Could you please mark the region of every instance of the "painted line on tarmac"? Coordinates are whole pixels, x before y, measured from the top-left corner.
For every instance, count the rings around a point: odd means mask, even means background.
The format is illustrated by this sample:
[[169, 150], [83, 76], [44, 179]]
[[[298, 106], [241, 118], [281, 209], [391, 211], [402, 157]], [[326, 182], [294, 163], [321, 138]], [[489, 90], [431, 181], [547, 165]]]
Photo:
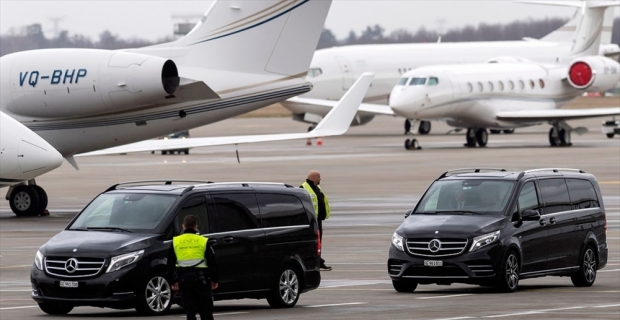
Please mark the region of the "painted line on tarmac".
[[439, 320], [454, 320], [471, 319], [477, 319], [474, 317], [470, 317], [467, 316], [463, 317], [458, 317], [448, 318], [436, 319]]
[[0, 269], [18, 268], [30, 267], [33, 265], [31, 264], [29, 265], [24, 265], [8, 266], [4, 266], [0, 267]]
[[435, 296], [423, 297], [419, 297], [415, 299], [420, 299], [422, 300], [427, 299], [431, 299], [448, 298], [457, 297], [468, 296], [475, 295], [473, 294], [457, 294], [453, 295]]
[[598, 181], [599, 184], [608, 185], [613, 185], [620, 184], [620, 181]]
[[599, 273], [604, 272], [615, 272], [620, 271], [620, 269], [614, 269], [610, 270], [604, 270], [598, 271]]
[[31, 289], [24, 289], [18, 290], [20, 289], [16, 289], [10, 290], [12, 289], [9, 289], [5, 290], [0, 290], [0, 292], [30, 292], [33, 290]]
[[33, 305], [29, 306], [25, 306], [11, 307], [0, 308], [0, 310], [10, 310], [17, 309], [34, 308], [39, 306], [37, 305]]
[[495, 315], [489, 316], [484, 316], [481, 318], [492, 318], [509, 317], [523, 315], [537, 314], [556, 311], [572, 310], [590, 308], [600, 308], [619, 307], [620, 304], [612, 304], [610, 305], [588, 306], [580, 306], [561, 308], [548, 309], [534, 310], [504, 314]]
[[353, 302], [349, 303], [331, 304], [318, 305], [308, 306], [304, 306], [304, 307], [308, 308], [312, 308], [329, 307], [341, 306], [350, 305], [358, 305], [367, 304], [367, 302]]

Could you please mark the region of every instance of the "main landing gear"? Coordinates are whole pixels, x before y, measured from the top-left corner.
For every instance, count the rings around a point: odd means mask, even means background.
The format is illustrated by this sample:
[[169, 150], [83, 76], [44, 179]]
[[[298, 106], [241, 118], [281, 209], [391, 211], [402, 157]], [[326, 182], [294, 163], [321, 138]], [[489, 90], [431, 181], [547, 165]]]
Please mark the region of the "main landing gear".
[[488, 139], [488, 133], [486, 129], [484, 128], [470, 128], [467, 130], [466, 137], [466, 141], [465, 146], [468, 147], [476, 147], [476, 145], [481, 146], [479, 147], [484, 147], [487, 145]]
[[48, 203], [48, 198], [47, 194], [43, 188], [35, 184], [35, 180], [30, 180], [28, 184], [24, 184], [10, 187], [9, 191], [7, 193], [7, 200], [9, 200], [10, 207], [16, 216], [27, 216], [46, 215], [46, 211]]
[[[426, 135], [430, 133], [431, 129], [431, 122], [429, 121], [420, 121], [419, 124], [418, 129], [418, 133], [421, 135]], [[407, 135], [412, 134], [411, 130], [416, 124], [418, 120], [412, 119], [405, 119], [404, 126], [404, 134]]]
[[571, 139], [571, 133], [570, 129], [563, 128], [556, 123], [552, 127], [549, 132], [549, 142], [552, 147], [559, 146], [572, 146]]

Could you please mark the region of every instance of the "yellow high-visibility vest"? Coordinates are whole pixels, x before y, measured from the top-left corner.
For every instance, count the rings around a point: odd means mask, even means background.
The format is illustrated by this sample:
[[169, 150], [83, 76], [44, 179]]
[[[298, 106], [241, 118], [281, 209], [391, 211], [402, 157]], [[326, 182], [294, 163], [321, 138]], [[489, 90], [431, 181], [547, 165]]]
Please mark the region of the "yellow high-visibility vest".
[[[312, 188], [308, 183], [309, 182], [303, 182], [302, 186], [309, 194], [311, 198], [313, 205], [315, 213], [315, 215], [318, 219], [318, 213], [319, 209], [318, 198], [316, 194]], [[328, 219], [330, 216], [330, 209], [327, 196], [326, 196], [324, 192], [323, 191], [325, 210], [326, 210], [326, 214], [325, 219]], [[319, 185], [318, 187], [321, 191], [322, 193], [322, 190]]]
[[183, 234], [173, 238], [173, 246], [177, 261], [177, 267], [184, 267], [207, 268], [207, 264], [205, 260], [205, 254], [208, 238], [194, 234]]

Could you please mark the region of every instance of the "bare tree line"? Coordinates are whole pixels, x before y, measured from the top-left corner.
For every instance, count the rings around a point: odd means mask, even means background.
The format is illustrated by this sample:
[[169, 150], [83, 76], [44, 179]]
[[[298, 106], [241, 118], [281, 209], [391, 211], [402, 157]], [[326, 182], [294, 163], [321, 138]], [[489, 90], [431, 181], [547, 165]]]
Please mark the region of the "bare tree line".
[[[444, 33], [440, 33], [423, 27], [414, 33], [405, 29], [399, 29], [385, 35], [385, 29], [379, 25], [369, 26], [358, 35], [355, 31], [351, 31], [345, 39], [337, 39], [329, 28], [323, 31], [318, 44], [318, 49], [336, 46], [360, 44], [403, 43], [413, 43], [436, 42], [441, 36], [441, 41], [446, 42], [519, 40], [525, 37], [540, 38], [564, 25], [569, 20], [560, 18], [545, 18], [547, 19], [535, 20], [517, 21], [505, 24], [491, 24], [481, 23], [477, 27], [471, 26], [452, 29]], [[0, 36], [0, 56], [20, 51], [49, 48], [79, 48], [120, 49], [142, 47], [172, 41], [172, 37], [163, 38], [157, 41], [150, 41], [142, 39], [123, 39], [107, 30], [100, 34], [98, 41], [93, 41], [88, 37], [78, 34], [70, 35], [68, 31], [61, 31], [57, 37], [49, 38], [44, 34], [41, 24], [33, 24], [20, 29], [20, 31]], [[614, 20], [612, 43], [620, 44], [620, 17]]]

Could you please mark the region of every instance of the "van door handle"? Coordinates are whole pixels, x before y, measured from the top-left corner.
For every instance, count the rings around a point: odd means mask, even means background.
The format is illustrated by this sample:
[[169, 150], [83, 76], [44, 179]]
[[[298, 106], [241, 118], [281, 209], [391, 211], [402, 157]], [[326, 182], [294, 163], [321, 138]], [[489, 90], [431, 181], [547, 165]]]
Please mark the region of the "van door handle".
[[229, 236], [225, 237], [222, 239], [224, 243], [229, 243], [233, 242], [234, 238], [232, 236]]
[[545, 226], [547, 225], [547, 221], [545, 219], [541, 219], [540, 221], [539, 219], [539, 222], [541, 226]]
[[556, 222], [556, 218], [555, 217], [551, 217], [549, 220], [550, 224], [555, 224]]

